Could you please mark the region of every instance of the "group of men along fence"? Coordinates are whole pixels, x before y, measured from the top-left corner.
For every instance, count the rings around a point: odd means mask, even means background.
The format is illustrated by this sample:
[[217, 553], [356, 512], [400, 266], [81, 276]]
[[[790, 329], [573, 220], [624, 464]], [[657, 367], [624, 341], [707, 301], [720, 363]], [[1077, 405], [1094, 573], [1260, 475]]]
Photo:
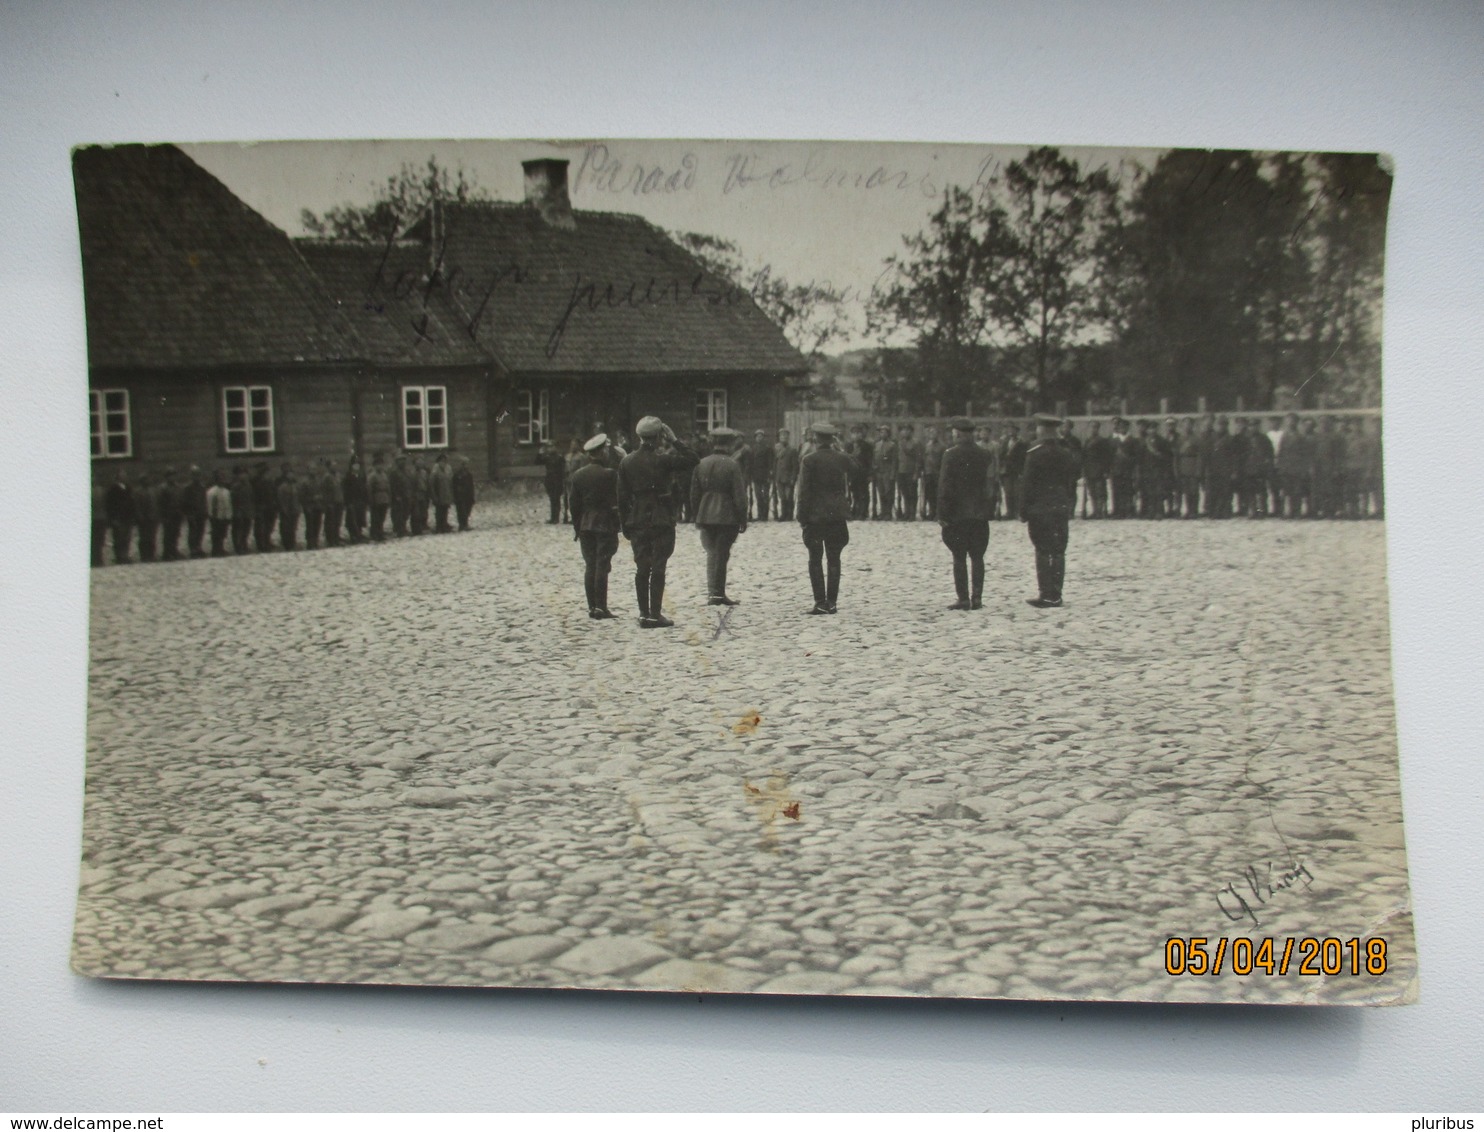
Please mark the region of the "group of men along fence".
[[[1380, 419], [1378, 414], [1354, 411], [1344, 414], [1310, 413], [1263, 417], [1256, 414], [1065, 419], [1059, 436], [1079, 468], [1077, 514], [1086, 519], [1279, 517], [1290, 518], [1382, 518], [1384, 513]], [[937, 421], [874, 421], [853, 423], [842, 447], [858, 468], [849, 488], [853, 520], [934, 520], [939, 468], [952, 437]], [[799, 427], [805, 443], [795, 447], [792, 429], [780, 430], [775, 443], [760, 429], [733, 454], [749, 484], [751, 521], [792, 520], [800, 457], [810, 449], [807, 418]], [[1017, 519], [1026, 454], [1034, 440], [1030, 422], [1008, 420], [977, 425], [974, 442], [991, 453], [991, 505], [994, 519]], [[565, 522], [571, 474], [585, 462], [575, 439], [565, 455], [549, 444], [541, 452], [552, 523]], [[683, 522], [691, 522], [688, 485], [675, 485]]]

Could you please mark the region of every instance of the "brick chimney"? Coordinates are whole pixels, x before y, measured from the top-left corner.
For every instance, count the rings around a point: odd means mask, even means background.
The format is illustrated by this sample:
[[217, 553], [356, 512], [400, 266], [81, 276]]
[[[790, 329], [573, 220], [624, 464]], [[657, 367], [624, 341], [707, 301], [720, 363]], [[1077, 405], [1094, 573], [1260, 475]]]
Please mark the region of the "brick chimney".
[[567, 185], [568, 160], [554, 158], [542, 158], [523, 161], [525, 202], [538, 210], [545, 222], [554, 227], [572, 229], [575, 225]]

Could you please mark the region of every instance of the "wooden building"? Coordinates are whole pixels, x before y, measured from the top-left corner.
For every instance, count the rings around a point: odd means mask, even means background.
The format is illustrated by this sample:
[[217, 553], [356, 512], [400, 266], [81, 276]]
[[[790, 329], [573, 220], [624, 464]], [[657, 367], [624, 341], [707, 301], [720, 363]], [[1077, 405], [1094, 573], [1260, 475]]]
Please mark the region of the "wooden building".
[[781, 428], [791, 381], [807, 373], [807, 363], [746, 293], [717, 278], [659, 229], [637, 216], [571, 209], [564, 160], [527, 161], [525, 201], [437, 204], [410, 231], [384, 245], [289, 238], [174, 146], [83, 147], [74, 154], [89, 344], [92, 457], [141, 467], [336, 458], [406, 449], [461, 452], [481, 480], [529, 473], [541, 440], [584, 439], [599, 428], [630, 433], [639, 416], [656, 413], [685, 435], [725, 424], [744, 430]]

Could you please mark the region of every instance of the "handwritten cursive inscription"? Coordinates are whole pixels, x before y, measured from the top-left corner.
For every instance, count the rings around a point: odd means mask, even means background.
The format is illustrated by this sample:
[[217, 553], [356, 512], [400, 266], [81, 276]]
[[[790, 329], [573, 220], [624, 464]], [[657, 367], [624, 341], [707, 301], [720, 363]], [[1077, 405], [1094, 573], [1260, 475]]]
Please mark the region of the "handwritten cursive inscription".
[[648, 165], [619, 158], [605, 144], [596, 143], [586, 147], [572, 182], [572, 190], [574, 194], [586, 189], [601, 193], [640, 196], [686, 192], [693, 190], [696, 184], [698, 160], [694, 153], [688, 152], [682, 156], [678, 167], [668, 169], [656, 163]]

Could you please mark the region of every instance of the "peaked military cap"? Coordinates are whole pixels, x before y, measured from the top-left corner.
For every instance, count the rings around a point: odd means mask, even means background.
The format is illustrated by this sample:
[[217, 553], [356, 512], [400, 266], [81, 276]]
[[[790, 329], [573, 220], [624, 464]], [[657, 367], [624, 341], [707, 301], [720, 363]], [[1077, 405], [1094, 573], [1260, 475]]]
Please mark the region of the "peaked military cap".
[[609, 440], [606, 433], [598, 433], [586, 442], [583, 447], [585, 451], [590, 452], [599, 449], [608, 444]]
[[638, 421], [635, 427], [636, 434], [641, 437], [653, 437], [662, 435], [664, 430], [663, 422], [658, 417], [650, 415], [643, 418]]
[[713, 438], [718, 438], [727, 439], [736, 437], [740, 435], [738, 431], [726, 426], [721, 426], [711, 430], [709, 435]]
[[949, 428], [956, 431], [972, 431], [975, 427], [972, 420], [963, 416], [959, 416], [951, 419], [948, 423]]
[[837, 434], [838, 431], [835, 425], [826, 421], [821, 422], [816, 422], [810, 425], [810, 429], [817, 434], [833, 436]]
[[1063, 422], [1063, 418], [1053, 414], [1045, 413], [1040, 413], [1035, 415], [1034, 420], [1037, 425], [1041, 425], [1060, 426]]

